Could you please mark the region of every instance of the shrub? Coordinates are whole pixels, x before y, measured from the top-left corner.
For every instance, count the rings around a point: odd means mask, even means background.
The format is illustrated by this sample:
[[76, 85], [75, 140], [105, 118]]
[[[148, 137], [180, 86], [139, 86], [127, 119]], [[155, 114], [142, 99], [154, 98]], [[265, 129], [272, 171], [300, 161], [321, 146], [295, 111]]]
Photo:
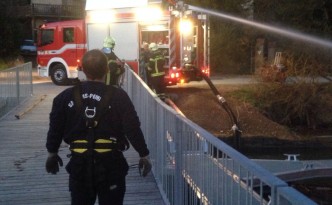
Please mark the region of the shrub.
[[298, 84], [289, 85], [272, 83], [267, 85], [265, 84], [256, 89], [254, 94], [260, 102], [255, 105], [260, 105], [260, 109], [270, 118], [278, 123], [286, 125], [290, 127], [304, 126], [313, 129], [323, 127], [328, 125], [332, 125], [331, 119], [332, 119], [331, 113], [332, 109], [331, 92], [332, 94], [331, 86], [326, 84], [307, 83], [303, 82]]

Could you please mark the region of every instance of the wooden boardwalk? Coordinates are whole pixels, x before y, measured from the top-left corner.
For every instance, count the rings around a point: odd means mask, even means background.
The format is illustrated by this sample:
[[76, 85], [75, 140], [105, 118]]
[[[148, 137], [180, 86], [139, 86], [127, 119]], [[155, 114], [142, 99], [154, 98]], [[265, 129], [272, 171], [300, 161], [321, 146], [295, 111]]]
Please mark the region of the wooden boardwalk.
[[[55, 89], [53, 85], [48, 85], [51, 89], [45, 89], [24, 103], [6, 116], [0, 119], [0, 205], [70, 205], [70, 194], [68, 190], [68, 175], [63, 167], [60, 168], [60, 172], [56, 175], [46, 174], [45, 167], [45, 161], [47, 156], [47, 152], [45, 146], [49, 120], [48, 119], [52, 101], [55, 95], [64, 88], [57, 86]], [[144, 178], [139, 176], [137, 165], [129, 170], [127, 178], [127, 189], [124, 204], [129, 205], [160, 205], [164, 204], [152, 174]], [[137, 153], [132, 149], [125, 152], [129, 165], [137, 164], [139, 159]], [[66, 156], [69, 152], [66, 145], [62, 145], [59, 154], [62, 158], [66, 165], [69, 159]], [[19, 115], [21, 119], [16, 119], [14, 115]]]

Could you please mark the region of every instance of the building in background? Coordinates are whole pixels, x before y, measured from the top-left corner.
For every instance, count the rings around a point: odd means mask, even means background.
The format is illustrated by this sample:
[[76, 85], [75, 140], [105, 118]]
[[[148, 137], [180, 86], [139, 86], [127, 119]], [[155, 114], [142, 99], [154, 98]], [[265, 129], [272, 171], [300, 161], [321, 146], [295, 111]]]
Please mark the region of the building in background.
[[23, 33], [24, 38], [32, 39], [36, 40], [36, 29], [42, 24], [47, 21], [48, 22], [67, 20], [76, 19], [80, 19], [84, 18], [85, 14], [85, 0], [2, 0], [1, 6], [3, 11], [5, 12], [4, 16], [8, 18], [18, 18], [23, 29], [21, 29]]

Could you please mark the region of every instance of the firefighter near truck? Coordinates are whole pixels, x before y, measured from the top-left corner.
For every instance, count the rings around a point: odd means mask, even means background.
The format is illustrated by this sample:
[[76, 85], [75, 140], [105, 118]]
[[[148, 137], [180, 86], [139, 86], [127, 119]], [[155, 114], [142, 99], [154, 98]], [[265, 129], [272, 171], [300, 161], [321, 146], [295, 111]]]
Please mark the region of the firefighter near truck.
[[138, 74], [140, 73], [139, 58], [142, 51], [141, 46], [144, 42], [149, 44], [154, 43], [158, 45], [158, 49], [164, 53], [165, 59], [164, 70], [165, 74], [163, 80], [165, 86], [175, 85], [179, 83], [183, 83], [203, 80], [202, 75], [209, 76], [210, 72], [209, 63], [209, 27], [208, 16], [200, 12], [188, 9], [187, 6], [180, 1], [176, 2], [170, 1], [154, 1], [150, 3], [146, 0], [139, 0], [125, 1], [115, 0], [111, 1], [95, 0], [87, 0], [86, 5], [86, 15], [85, 19], [55, 22], [47, 22], [40, 26], [38, 30], [37, 53], [37, 60], [39, 76], [46, 77], [50, 77], [54, 84], [59, 85], [66, 85], [76, 80], [86, 80], [81, 68], [81, 59], [83, 55], [87, 50], [98, 49], [102, 49], [104, 37], [110, 36], [115, 39], [116, 43], [114, 50], [117, 56], [125, 62], [132, 70]]

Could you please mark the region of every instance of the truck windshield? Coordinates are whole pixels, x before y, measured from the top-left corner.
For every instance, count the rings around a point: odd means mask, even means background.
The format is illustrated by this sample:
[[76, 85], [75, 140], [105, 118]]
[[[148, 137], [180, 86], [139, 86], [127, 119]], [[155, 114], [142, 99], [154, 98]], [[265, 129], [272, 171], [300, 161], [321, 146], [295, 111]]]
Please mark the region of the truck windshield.
[[40, 45], [42, 46], [53, 43], [54, 41], [54, 30], [52, 29], [43, 29], [45, 30], [41, 30], [41, 36]]

